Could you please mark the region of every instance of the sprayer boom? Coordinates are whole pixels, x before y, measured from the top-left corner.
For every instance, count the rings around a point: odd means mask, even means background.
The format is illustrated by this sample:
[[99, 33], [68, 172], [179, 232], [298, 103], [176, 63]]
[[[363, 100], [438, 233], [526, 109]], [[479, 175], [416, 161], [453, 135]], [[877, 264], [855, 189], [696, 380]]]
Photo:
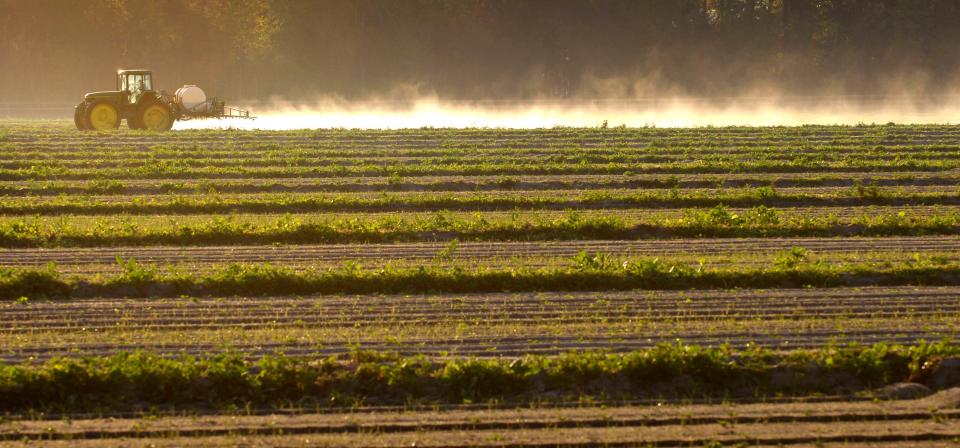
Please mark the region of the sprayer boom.
[[179, 89], [175, 95], [171, 97], [171, 102], [178, 111], [180, 120], [202, 119], [213, 118], [217, 119], [230, 118], [255, 119], [256, 117], [250, 115], [249, 111], [226, 106], [224, 101], [214, 98], [207, 99], [199, 87], [193, 86], [185, 86]]

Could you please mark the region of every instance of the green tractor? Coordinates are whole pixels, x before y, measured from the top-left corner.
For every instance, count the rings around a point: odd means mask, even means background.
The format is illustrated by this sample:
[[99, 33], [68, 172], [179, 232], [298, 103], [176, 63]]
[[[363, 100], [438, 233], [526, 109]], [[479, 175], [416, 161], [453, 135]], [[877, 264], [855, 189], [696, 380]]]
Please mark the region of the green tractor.
[[121, 120], [126, 120], [128, 127], [134, 129], [161, 131], [170, 130], [175, 121], [205, 118], [254, 118], [246, 111], [225, 107], [224, 103], [216, 98], [207, 99], [203, 91], [197, 86], [188, 85], [181, 88], [173, 95], [155, 90], [151, 70], [118, 70], [116, 81], [117, 91], [94, 92], [86, 94], [83, 101], [75, 107], [74, 120], [76, 127], [80, 130], [106, 130], [119, 128]]

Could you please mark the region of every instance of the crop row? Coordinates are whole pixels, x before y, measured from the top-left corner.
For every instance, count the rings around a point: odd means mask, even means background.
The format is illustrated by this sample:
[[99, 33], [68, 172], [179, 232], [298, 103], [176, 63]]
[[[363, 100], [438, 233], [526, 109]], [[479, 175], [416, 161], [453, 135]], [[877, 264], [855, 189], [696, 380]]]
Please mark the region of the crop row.
[[27, 180], [81, 180], [88, 179], [111, 180], [144, 179], [218, 179], [232, 178], [267, 179], [300, 178], [363, 177], [412, 177], [484, 175], [488, 176], [553, 175], [569, 174], [580, 175], [686, 174], [789, 173], [827, 174], [836, 173], [878, 173], [941, 172], [960, 169], [960, 160], [901, 160], [897, 161], [845, 160], [822, 162], [807, 160], [801, 157], [791, 161], [768, 161], [739, 158], [718, 162], [697, 159], [663, 164], [612, 163], [598, 164], [558, 163], [491, 163], [487, 162], [396, 165], [317, 166], [313, 167], [279, 166], [250, 168], [205, 166], [201, 167], [187, 167], [172, 161], [153, 161], [134, 168], [83, 168], [71, 169], [36, 165], [29, 168], [0, 169], [0, 181]]
[[[282, 406], [292, 404], [338, 407], [363, 404], [466, 403], [506, 400], [515, 405], [549, 397], [591, 397], [621, 400], [669, 396], [674, 398], [731, 397], [761, 397], [782, 394], [832, 394], [867, 389], [924, 375], [925, 362], [959, 353], [955, 344], [923, 344], [914, 346], [883, 345], [798, 351], [785, 356], [758, 349], [741, 352], [680, 345], [666, 346], [620, 355], [577, 353], [552, 358], [532, 356], [514, 360], [454, 359], [443, 361], [360, 353], [341, 359], [308, 359], [278, 356], [248, 361], [232, 354], [201, 358], [185, 357], [171, 359], [146, 353], [124, 354], [105, 358], [55, 359], [39, 365], [0, 366], [0, 387], [3, 411], [131, 410], [143, 407], [197, 408]], [[690, 384], [678, 388], [673, 380], [682, 375]]]
[[806, 286], [925, 285], [953, 285], [960, 281], [960, 266], [957, 261], [940, 258], [907, 257], [899, 261], [894, 258], [881, 264], [852, 264], [830, 265], [811, 263], [801, 251], [790, 251], [777, 258], [769, 267], [751, 267], [729, 266], [710, 268], [654, 258], [631, 259], [620, 263], [602, 254], [581, 253], [572, 267], [527, 268], [479, 267], [430, 267], [398, 268], [390, 266], [367, 270], [353, 264], [323, 269], [298, 270], [267, 264], [232, 264], [202, 272], [184, 272], [175, 268], [163, 273], [154, 266], [142, 264], [133, 259], [119, 261], [124, 271], [116, 277], [104, 277], [61, 279], [54, 267], [39, 269], [0, 268], [0, 299], [77, 297], [159, 296], [256, 295], [279, 294], [339, 294], [526, 291], [557, 291], [716, 288], [776, 288]]
[[923, 213], [900, 211], [853, 211], [849, 215], [809, 214], [801, 208], [796, 215], [764, 207], [738, 211], [722, 207], [707, 210], [690, 209], [679, 213], [619, 217], [608, 213], [584, 214], [575, 212], [522, 214], [517, 212], [502, 215], [477, 213], [462, 215], [444, 212], [430, 214], [351, 216], [333, 218], [320, 216], [190, 217], [144, 217], [140, 220], [129, 217], [90, 219], [55, 217], [47, 219], [0, 219], [0, 247], [72, 247], [170, 245], [210, 245], [364, 243], [459, 240], [468, 241], [519, 241], [593, 239], [608, 240], [625, 240], [657, 238], [850, 236], [951, 235], [960, 231], [960, 215], [956, 210], [944, 211], [929, 208]]
[[960, 195], [950, 187], [903, 187], [891, 192], [877, 188], [777, 190], [769, 187], [727, 190], [643, 190], [543, 191], [532, 194], [525, 192], [402, 192], [319, 194], [275, 194], [140, 196], [61, 196], [45, 198], [10, 198], [0, 205], [0, 215], [45, 215], [68, 214], [92, 215], [134, 214], [288, 213], [463, 210], [468, 211], [542, 209], [564, 210], [575, 209], [679, 208], [728, 206], [739, 207], [796, 207], [825, 206], [844, 207], [878, 205], [960, 205]]
[[19, 181], [0, 182], [0, 196], [102, 195], [160, 195], [180, 193], [315, 193], [401, 191], [511, 191], [630, 189], [756, 188], [765, 187], [778, 188], [851, 187], [867, 192], [887, 187], [944, 186], [956, 186], [960, 181], [960, 174], [949, 172], [893, 173], [840, 173], [825, 175], [798, 173], [755, 175], [747, 174], [719, 175], [603, 175], [513, 176], [458, 176], [399, 178], [395, 177], [288, 179], [265, 180], [255, 179], [190, 180], [174, 182], [150, 179], [140, 180]]
[[269, 161], [285, 160], [295, 163], [341, 163], [365, 161], [378, 162], [393, 160], [402, 162], [410, 160], [494, 157], [541, 158], [549, 160], [580, 159], [599, 161], [614, 157], [636, 162], [665, 161], [692, 155], [709, 158], [750, 155], [775, 160], [786, 155], [814, 157], [836, 156], [884, 158], [900, 157], [953, 158], [959, 146], [953, 144], [926, 144], [872, 145], [862, 142], [839, 145], [782, 144], [725, 146], [714, 142], [706, 145], [686, 146], [555, 146], [545, 141], [515, 147], [453, 146], [434, 148], [387, 147], [353, 147], [319, 143], [288, 145], [187, 146], [182, 147], [159, 145], [145, 147], [137, 145], [123, 146], [116, 145], [81, 147], [45, 147], [34, 144], [0, 144], [0, 166], [8, 168], [26, 164], [57, 162], [78, 166], [99, 163], [103, 164], [116, 163], [131, 164], [144, 159], [159, 160], [180, 159], [195, 163], [265, 163]]
[[602, 165], [614, 163], [640, 166], [683, 163], [695, 159], [711, 165], [733, 164], [747, 157], [755, 162], [774, 163], [803, 162], [818, 165], [844, 163], [852, 165], [873, 162], [895, 162], [902, 164], [956, 163], [960, 146], [936, 151], [905, 152], [893, 150], [867, 151], [860, 149], [848, 152], [828, 149], [816, 152], [792, 151], [786, 148], [775, 148], [765, 151], [726, 151], [719, 153], [693, 149], [675, 154], [655, 154], [612, 151], [608, 154], [591, 152], [566, 154], [548, 151], [537, 151], [528, 153], [508, 151], [492, 151], [488, 153], [470, 151], [464, 154], [416, 157], [395, 154], [373, 157], [346, 151], [336, 156], [323, 156], [290, 154], [214, 157], [204, 154], [194, 157], [183, 155], [156, 157], [146, 154], [124, 156], [105, 154], [89, 159], [62, 158], [56, 156], [40, 159], [25, 157], [0, 162], [0, 168], [9, 171], [34, 167], [45, 169], [97, 169], [120, 168], [136, 169], [160, 164], [182, 168], [209, 167], [213, 168], [320, 167], [394, 166], [399, 167], [413, 167], [427, 165], [468, 165], [481, 164], [498, 165], [510, 162], [551, 164]]

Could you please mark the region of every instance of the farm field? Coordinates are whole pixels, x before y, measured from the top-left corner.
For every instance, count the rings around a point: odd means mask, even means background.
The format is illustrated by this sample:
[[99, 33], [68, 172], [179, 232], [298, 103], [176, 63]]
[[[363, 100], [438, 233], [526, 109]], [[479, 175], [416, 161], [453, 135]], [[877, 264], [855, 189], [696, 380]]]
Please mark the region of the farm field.
[[[709, 446], [745, 444], [751, 446], [950, 446], [959, 440], [960, 351], [960, 128], [943, 125], [814, 126], [761, 128], [620, 128], [231, 131], [77, 133], [67, 121], [0, 121], [0, 413], [0, 446], [42, 441], [65, 446], [297, 446], [324, 445], [377, 446]], [[917, 382], [909, 400], [890, 400], [889, 384]]]

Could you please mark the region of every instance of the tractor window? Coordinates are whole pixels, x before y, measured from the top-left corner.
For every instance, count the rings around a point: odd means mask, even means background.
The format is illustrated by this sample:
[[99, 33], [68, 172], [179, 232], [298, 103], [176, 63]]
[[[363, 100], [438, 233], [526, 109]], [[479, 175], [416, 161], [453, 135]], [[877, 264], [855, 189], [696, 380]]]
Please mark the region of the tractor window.
[[120, 79], [119, 90], [129, 92], [128, 100], [131, 105], [137, 103], [142, 93], [146, 91], [153, 90], [152, 83], [152, 78], [150, 74], [140, 74], [128, 73], [121, 76]]
[[143, 91], [143, 76], [138, 74], [132, 74], [127, 76], [128, 85], [128, 89], [131, 93], [129, 98], [131, 103], [135, 103], [138, 101], [139, 97]]

